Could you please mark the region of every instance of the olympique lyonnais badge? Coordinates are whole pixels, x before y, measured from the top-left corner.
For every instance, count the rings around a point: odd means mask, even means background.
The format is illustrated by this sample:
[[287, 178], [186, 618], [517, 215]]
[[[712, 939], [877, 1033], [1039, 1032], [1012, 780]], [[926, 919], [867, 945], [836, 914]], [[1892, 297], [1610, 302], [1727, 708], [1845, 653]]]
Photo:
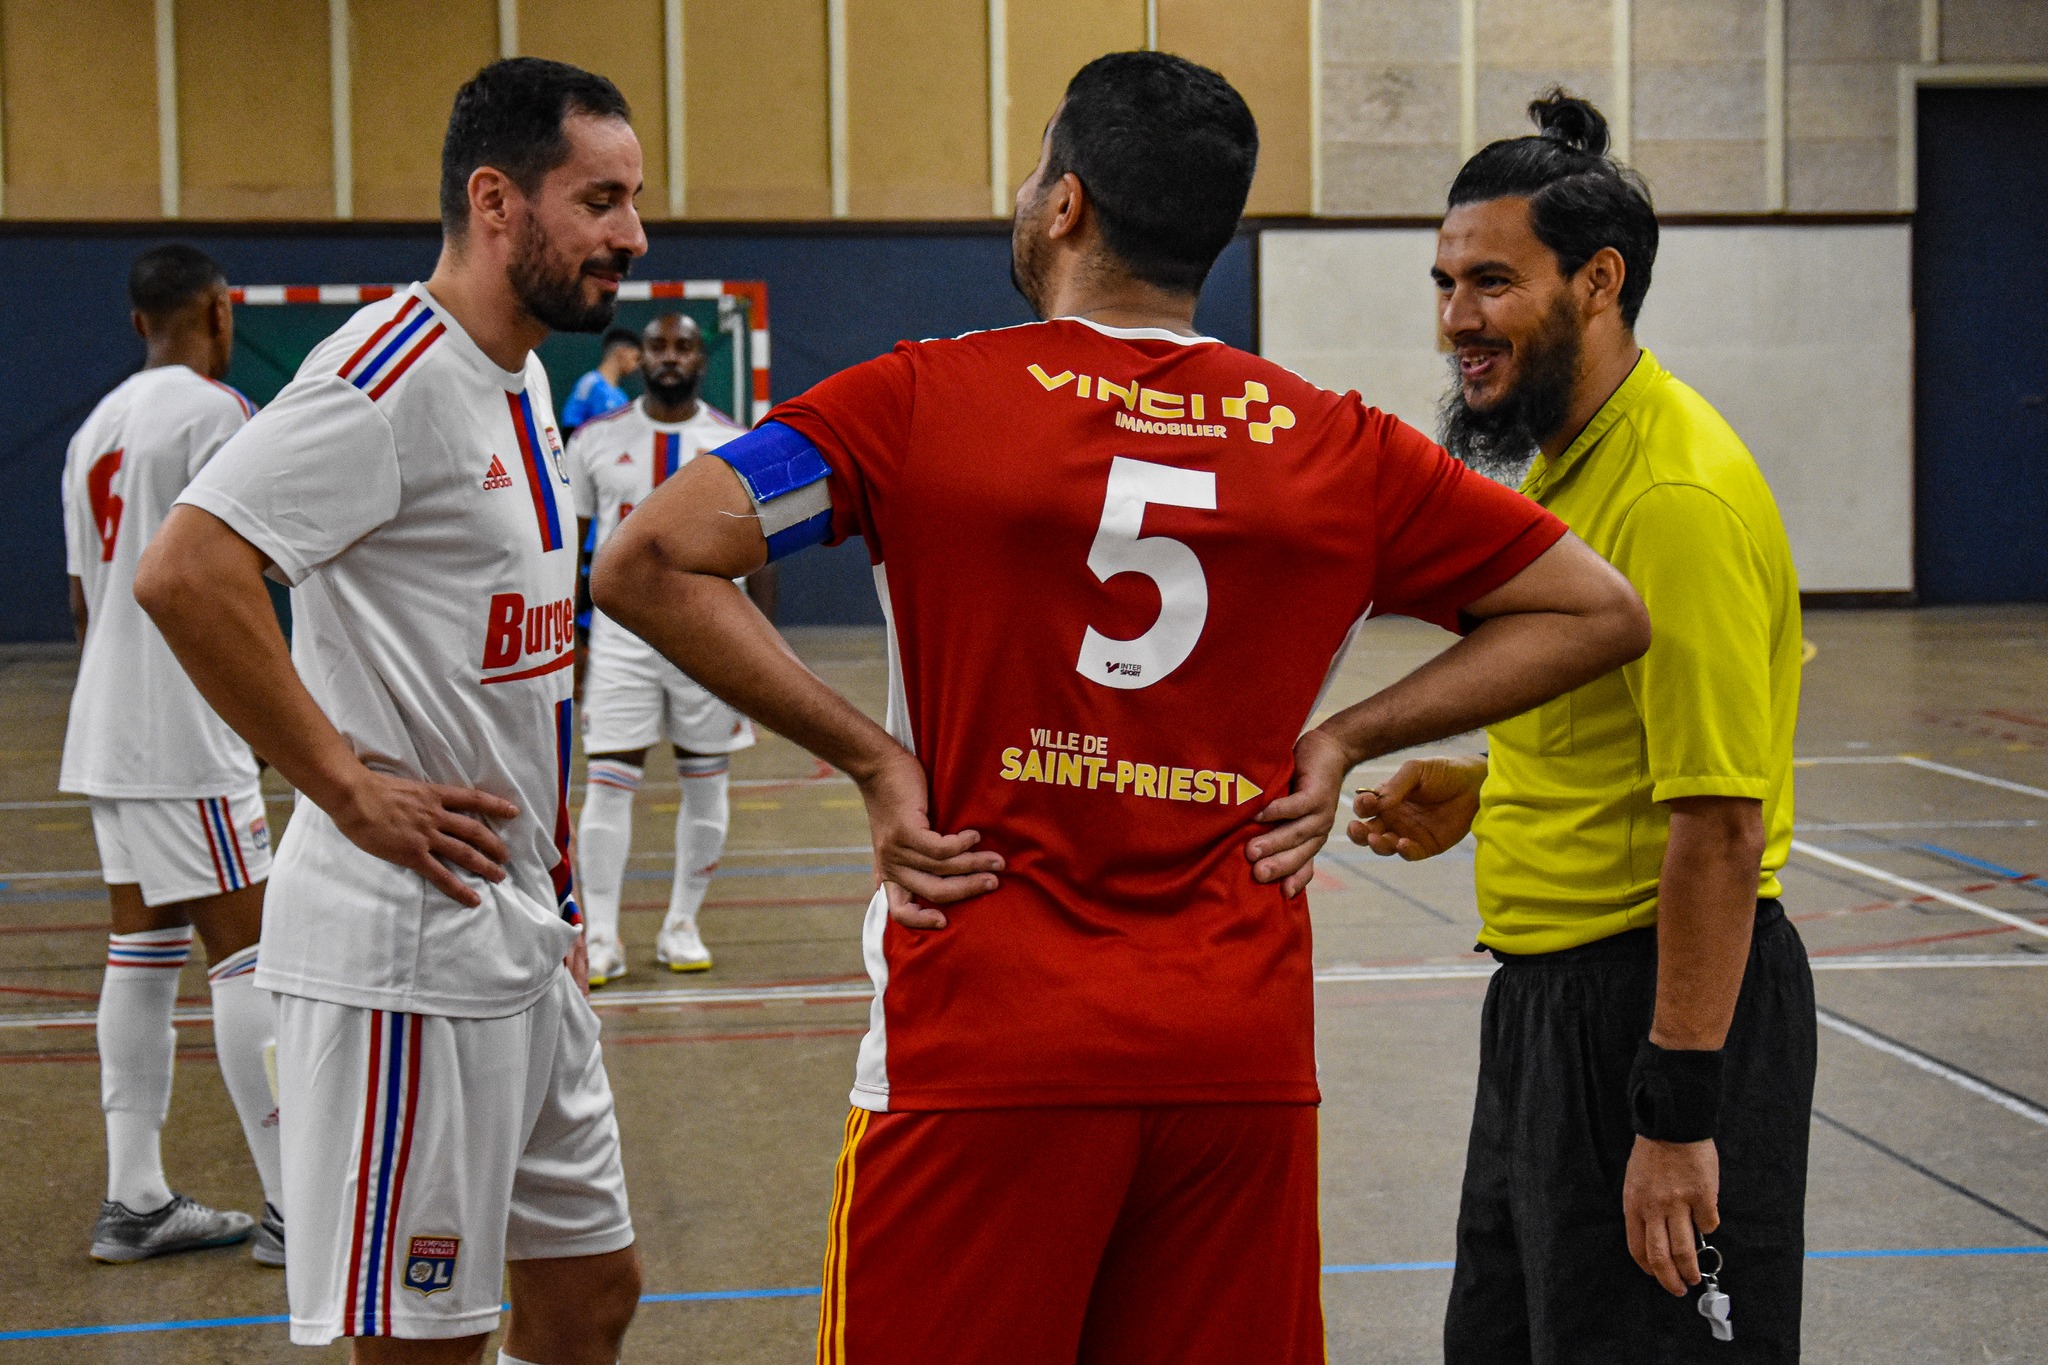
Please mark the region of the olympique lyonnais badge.
[[460, 1242], [460, 1238], [417, 1236], [409, 1239], [408, 1256], [403, 1279], [404, 1287], [425, 1297], [452, 1288], [453, 1279]]

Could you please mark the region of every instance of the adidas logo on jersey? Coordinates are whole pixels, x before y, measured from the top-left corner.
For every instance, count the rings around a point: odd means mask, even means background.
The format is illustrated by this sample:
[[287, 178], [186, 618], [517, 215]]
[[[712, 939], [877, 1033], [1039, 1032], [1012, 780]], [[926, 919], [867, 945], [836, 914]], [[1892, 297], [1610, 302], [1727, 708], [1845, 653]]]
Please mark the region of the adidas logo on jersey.
[[512, 488], [513, 481], [500, 457], [493, 453], [490, 465], [482, 484], [483, 491], [491, 491]]
[[622, 452], [615, 461], [615, 465], [629, 465], [633, 463], [633, 457], [630, 452]]

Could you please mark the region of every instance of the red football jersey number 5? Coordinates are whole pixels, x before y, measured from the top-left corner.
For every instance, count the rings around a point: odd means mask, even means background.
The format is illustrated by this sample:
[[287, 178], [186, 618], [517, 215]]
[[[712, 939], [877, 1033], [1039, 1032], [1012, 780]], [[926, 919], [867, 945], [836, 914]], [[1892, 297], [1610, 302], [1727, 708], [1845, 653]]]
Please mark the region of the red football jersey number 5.
[[123, 500], [112, 492], [112, 484], [123, 463], [124, 450], [117, 449], [100, 457], [88, 470], [88, 491], [91, 509], [100, 542], [101, 562], [112, 562], [124, 505]]
[[1167, 536], [1140, 536], [1146, 505], [1155, 504], [1213, 511], [1216, 507], [1215, 474], [1115, 456], [1112, 463], [1101, 521], [1087, 558], [1088, 568], [1104, 583], [1121, 573], [1138, 573], [1152, 580], [1161, 597], [1161, 609], [1153, 625], [1133, 640], [1113, 640], [1087, 626], [1076, 665], [1078, 673], [1101, 685], [1126, 690], [1145, 688], [1166, 678], [1190, 656], [1204, 628], [1208, 609], [1207, 581], [1199, 558], [1185, 543]]

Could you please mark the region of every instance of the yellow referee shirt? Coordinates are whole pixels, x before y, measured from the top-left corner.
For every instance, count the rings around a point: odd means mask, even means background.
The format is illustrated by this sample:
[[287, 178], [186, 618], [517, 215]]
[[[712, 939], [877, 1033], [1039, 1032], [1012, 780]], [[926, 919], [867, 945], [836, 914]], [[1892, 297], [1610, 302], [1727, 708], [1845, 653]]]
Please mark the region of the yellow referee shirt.
[[1669, 799], [1696, 796], [1760, 797], [1767, 839], [1758, 896], [1776, 897], [1793, 830], [1793, 748], [1803, 654], [1796, 572], [1774, 499], [1751, 455], [1732, 429], [1697, 393], [1664, 370], [1646, 349], [1630, 375], [1559, 459], [1538, 461], [1522, 488], [1619, 569], [1641, 593], [1654, 633], [1645, 657], [1541, 707], [1490, 728], [1490, 765], [1475, 826], [1482, 945], [1518, 955], [1562, 950], [1656, 922], [1659, 875], [1669, 835]]

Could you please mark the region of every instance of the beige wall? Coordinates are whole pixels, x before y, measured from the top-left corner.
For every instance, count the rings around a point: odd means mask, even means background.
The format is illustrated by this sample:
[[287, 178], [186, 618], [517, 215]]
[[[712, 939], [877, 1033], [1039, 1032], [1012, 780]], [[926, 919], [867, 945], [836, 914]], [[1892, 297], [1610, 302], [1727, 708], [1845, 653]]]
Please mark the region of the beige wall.
[[[979, 218], [998, 213], [1036, 161], [1040, 132], [1070, 74], [1094, 54], [1144, 45], [1150, 14], [1159, 45], [1220, 69], [1240, 87], [1261, 123], [1262, 153], [1251, 213], [1381, 218], [1434, 215], [1461, 160], [1486, 140], [1526, 132], [1525, 104], [1555, 82], [1603, 104], [1666, 213], [1879, 213], [1907, 206], [1912, 129], [1901, 127], [1900, 74], [1930, 51], [1940, 66], [2048, 64], [2048, 0], [1572, 0], [787, 0], [681, 0], [685, 211], [695, 219], [824, 219], [834, 214], [884, 219]], [[161, 211], [155, 0], [0, 0], [0, 127], [5, 215], [50, 218], [156, 217]], [[321, 218], [335, 211], [327, 0], [167, 0], [175, 20], [177, 194], [184, 217]], [[359, 218], [433, 218], [441, 133], [456, 86], [500, 51], [499, 0], [347, 0], [352, 200]], [[518, 51], [570, 60], [611, 75], [632, 103], [646, 158], [645, 216], [670, 215], [665, 0], [515, 0]], [[844, 13], [844, 178], [834, 194], [832, 12]], [[992, 5], [1001, 6], [1006, 43], [990, 43]]]

